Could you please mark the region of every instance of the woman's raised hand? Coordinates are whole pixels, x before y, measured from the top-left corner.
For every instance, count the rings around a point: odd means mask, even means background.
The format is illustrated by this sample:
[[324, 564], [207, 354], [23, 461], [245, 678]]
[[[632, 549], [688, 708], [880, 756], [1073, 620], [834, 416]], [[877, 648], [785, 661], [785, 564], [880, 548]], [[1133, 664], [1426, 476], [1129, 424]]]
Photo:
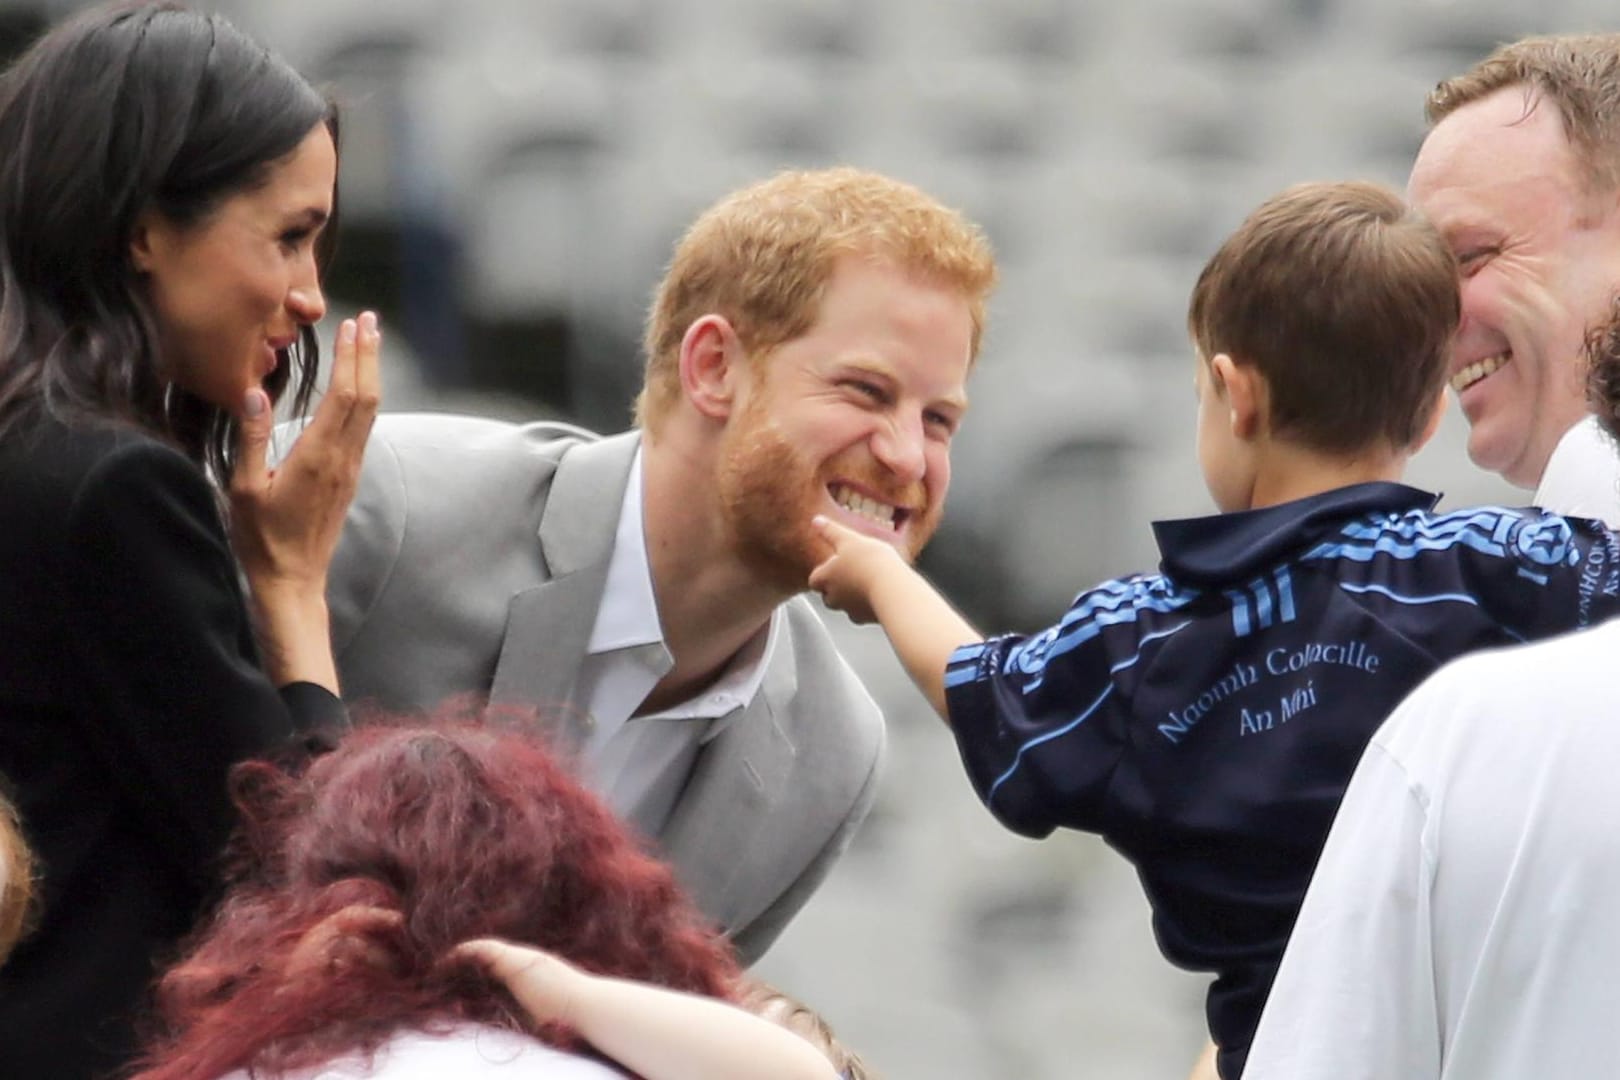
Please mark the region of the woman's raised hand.
[[329, 386], [289, 453], [272, 469], [267, 461], [273, 421], [268, 396], [258, 387], [248, 392], [241, 417], [238, 451], [230, 488], [232, 545], [250, 584], [267, 672], [278, 685], [294, 681], [310, 681], [338, 691], [331, 651], [325, 599], [327, 572], [357, 483], [363, 454], [380, 400], [379, 354], [381, 337], [374, 312], [366, 312], [339, 327]]

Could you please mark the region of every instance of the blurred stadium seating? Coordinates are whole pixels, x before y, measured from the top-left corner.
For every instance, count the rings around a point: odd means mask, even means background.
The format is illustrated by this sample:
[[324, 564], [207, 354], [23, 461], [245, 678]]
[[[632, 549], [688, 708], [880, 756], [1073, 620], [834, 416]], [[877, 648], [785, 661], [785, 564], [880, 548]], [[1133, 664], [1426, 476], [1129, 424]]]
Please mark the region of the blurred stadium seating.
[[[342, 246], [330, 289], [346, 304], [378, 305], [421, 363], [406, 381], [410, 404], [484, 402], [505, 415], [560, 414], [606, 430], [623, 426], [639, 376], [642, 309], [683, 224], [724, 191], [783, 167], [851, 161], [919, 183], [982, 222], [997, 247], [1004, 274], [956, 458], [951, 506], [927, 567], [986, 626], [1031, 626], [1058, 613], [1079, 585], [1154, 563], [1147, 520], [1208, 511], [1192, 452], [1194, 409], [1184, 303], [1202, 262], [1251, 207], [1289, 182], [1358, 176], [1400, 185], [1423, 133], [1422, 96], [1433, 83], [1523, 32], [1620, 28], [1620, 8], [1608, 0], [598, 0], [218, 0], [217, 7], [336, 91], [345, 105]], [[1051, 841], [1037, 860], [987, 825], [958, 780], [955, 797], [925, 813], [903, 783], [892, 785], [859, 848], [803, 921], [828, 926], [816, 954], [849, 967], [827, 973], [785, 941], [777, 972], [829, 1011], [895, 1077], [1177, 1077], [1198, 1042], [1197, 986], [1074, 970], [1117, 960], [1107, 889], [1133, 889], [1128, 873], [1109, 886], [1091, 848]], [[871, 634], [851, 633], [857, 663], [892, 710], [902, 766], [950, 754]], [[1459, 503], [1516, 497], [1466, 464], [1455, 417], [1413, 476]], [[0, 50], [10, 50], [78, 4], [67, 0], [0, 0]], [[901, 824], [965, 860], [954, 872], [891, 842]], [[892, 901], [916, 905], [910, 923], [875, 921], [866, 889], [883, 877]], [[953, 958], [916, 954], [949, 937], [962, 950]], [[1057, 1028], [1080, 1014], [1108, 1019], [1063, 1035]], [[1148, 948], [1138, 905], [1125, 937]], [[1012, 954], [1032, 965], [1021, 975], [1004, 971]], [[1011, 954], [1021, 936], [1044, 948]]]
[[[641, 368], [637, 345], [645, 300], [683, 223], [724, 190], [783, 167], [851, 161], [913, 180], [969, 212], [995, 241], [1006, 279], [978, 382], [1013, 383], [1016, 393], [982, 393], [968, 430], [996, 434], [1018, 416], [1021, 439], [963, 436], [954, 506], [929, 562], [943, 578], [994, 554], [1015, 478], [1078, 446], [1117, 446], [1121, 465], [1181, 445], [1165, 434], [1191, 420], [1174, 402], [1153, 401], [1133, 374], [1184, 364], [1184, 296], [1204, 258], [1252, 205], [1289, 182], [1356, 175], [1398, 184], [1421, 137], [1423, 91], [1500, 40], [1535, 30], [1615, 24], [1620, 15], [1594, 0], [1218, 0], [518, 0], [220, 0], [218, 7], [336, 90], [347, 109], [343, 169], [345, 228], [332, 291], [377, 306], [413, 343], [432, 387], [504, 391], [602, 428], [621, 426]], [[1144, 554], [1139, 516], [1197, 512], [1205, 507], [1190, 466], [1183, 485], [1163, 486], [1081, 563], [1061, 558], [994, 570], [1029, 577], [1029, 588], [984, 591], [968, 606], [989, 623], [1029, 625], [1054, 611], [1078, 579]], [[0, 46], [78, 4], [0, 0]], [[1092, 365], [1128, 388], [1114, 409], [1089, 408]], [[1037, 387], [1044, 406], [1033, 421], [1020, 410]]]

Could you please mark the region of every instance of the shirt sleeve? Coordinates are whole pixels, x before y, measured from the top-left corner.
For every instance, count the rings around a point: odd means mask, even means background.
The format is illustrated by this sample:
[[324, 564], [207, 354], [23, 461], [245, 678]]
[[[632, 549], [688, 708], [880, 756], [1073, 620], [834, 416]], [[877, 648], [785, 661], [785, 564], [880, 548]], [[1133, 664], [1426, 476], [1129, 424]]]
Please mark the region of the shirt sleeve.
[[311, 684], [293, 683], [278, 692], [260, 669], [237, 570], [214, 499], [214, 491], [198, 469], [176, 452], [153, 442], [124, 445], [99, 464], [81, 485], [72, 510], [61, 600], [68, 625], [72, 625], [80, 680], [78, 708], [88, 749], [103, 759], [123, 798], [145, 819], [156, 849], [167, 851], [179, 871], [204, 887], [212, 880], [213, 861], [235, 821], [226, 786], [226, 771], [236, 762], [287, 748], [292, 738], [344, 724], [342, 705], [327, 690]]
[[1059, 623], [1033, 636], [1006, 635], [958, 648], [946, 666], [946, 692], [950, 723], [969, 777], [988, 808], [1007, 827], [1026, 836], [1044, 837], [1060, 826], [1102, 831], [1109, 808], [1109, 783], [1127, 748], [1127, 714], [1116, 688], [1116, 673], [1133, 663], [1144, 631], [1143, 591], [1129, 580], [1109, 583], [1081, 595]]
[[[1369, 747], [1355, 773], [1313, 877], [1247, 1059], [1244, 1080], [1381, 1080], [1439, 1076], [1440, 1035], [1434, 973], [1430, 904], [1435, 863], [1428, 845], [1426, 800], [1400, 763], [1376, 742]], [[1423, 706], [1408, 701], [1385, 726], [1421, 721]]]

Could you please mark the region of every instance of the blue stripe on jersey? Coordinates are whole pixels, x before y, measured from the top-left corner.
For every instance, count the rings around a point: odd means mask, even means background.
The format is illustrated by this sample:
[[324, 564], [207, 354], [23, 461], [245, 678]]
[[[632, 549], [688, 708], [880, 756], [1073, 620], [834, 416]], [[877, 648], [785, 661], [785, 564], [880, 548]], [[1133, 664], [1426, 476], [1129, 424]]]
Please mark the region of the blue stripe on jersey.
[[1015, 754], [1012, 762], [1008, 767], [991, 785], [985, 797], [986, 807], [991, 806], [997, 791], [1017, 770], [1025, 753], [1045, 743], [1063, 736], [1077, 728], [1098, 709], [1114, 690], [1111, 684], [1082, 712], [1074, 719], [1060, 728], [1037, 737], [1021, 745]]
[[1197, 597], [1195, 592], [1178, 590], [1168, 596], [1140, 596], [1132, 606], [1123, 610], [1116, 608], [1104, 613], [1097, 613], [1082, 625], [1073, 625], [1080, 621], [1067, 614], [1059, 624], [1060, 636], [1054, 641], [1047, 655], [1047, 659], [1066, 653], [1100, 633], [1102, 627], [1135, 621], [1143, 610], [1167, 614], [1180, 609]]
[[1248, 598], [1245, 593], [1235, 590], [1226, 590], [1223, 594], [1232, 602], [1232, 610], [1233, 628], [1236, 636], [1241, 637], [1248, 636], [1251, 632], [1251, 623], [1248, 611]]
[[1355, 562], [1370, 562], [1380, 554], [1386, 554], [1398, 559], [1412, 559], [1424, 552], [1445, 550], [1460, 545], [1471, 548], [1483, 554], [1498, 557], [1508, 557], [1506, 550], [1502, 545], [1472, 532], [1461, 532], [1449, 537], [1419, 538], [1403, 543], [1403, 537], [1386, 533], [1366, 543], [1324, 543], [1304, 554], [1301, 560], [1322, 559], [1343, 559]]
[[1292, 622], [1296, 619], [1291, 575], [1288, 568], [1285, 564], [1278, 569], [1275, 575], [1279, 596], [1282, 621], [1286, 623]]
[[1145, 635], [1138, 640], [1138, 650], [1136, 654], [1110, 668], [1110, 673], [1114, 674], [1133, 666], [1141, 657], [1142, 647], [1149, 643], [1169, 636], [1192, 624], [1194, 620], [1188, 619], [1173, 627]]
[[[1073, 731], [1091, 715], [1104, 701], [1112, 691], [1114, 685], [1110, 684], [1097, 699], [1072, 721], [1060, 728], [1031, 740], [1020, 746], [1008, 768], [992, 783], [985, 797], [985, 804], [989, 806], [996, 792], [1017, 770], [1025, 753], [1044, 743]], [[1132, 666], [1141, 659], [1145, 646], [1152, 642], [1168, 637], [1192, 624], [1196, 620], [1188, 619], [1175, 626], [1143, 636], [1138, 642], [1138, 648], [1135, 654], [1110, 668], [1110, 674], [1115, 674]]]
[[1447, 593], [1424, 596], [1412, 596], [1399, 594], [1386, 587], [1377, 584], [1355, 585], [1345, 582], [1338, 582], [1339, 587], [1345, 591], [1358, 594], [1371, 592], [1380, 594], [1399, 602], [1409, 604], [1422, 604], [1446, 601], [1459, 602], [1478, 607], [1480, 602], [1474, 597], [1460, 593]]
[[1445, 550], [1460, 544], [1489, 555], [1505, 558], [1508, 554], [1504, 542], [1514, 526], [1525, 519], [1513, 512], [1473, 510], [1427, 520], [1418, 515], [1370, 521], [1354, 521], [1346, 524], [1339, 535], [1350, 539], [1324, 542], [1305, 554], [1304, 559], [1344, 558], [1365, 563], [1381, 553], [1408, 560], [1425, 551]]
[[1273, 622], [1273, 608], [1270, 592], [1266, 583], [1262, 578], [1252, 583], [1250, 587], [1255, 597], [1256, 603], [1256, 617], [1260, 628], [1266, 628], [1271, 626]]
[[1343, 531], [1348, 535], [1372, 535], [1389, 532], [1398, 532], [1409, 535], [1446, 536], [1465, 531], [1475, 531], [1490, 535], [1499, 542], [1505, 539], [1506, 533], [1514, 523], [1524, 519], [1522, 514], [1503, 508], [1494, 507], [1463, 510], [1441, 515], [1427, 516], [1421, 511], [1390, 518], [1353, 520], [1346, 523]]
[[[1440, 602], [1456, 602], [1478, 607], [1482, 606], [1477, 598], [1465, 594], [1455, 593], [1434, 594], [1425, 596], [1415, 596], [1400, 594], [1380, 585], [1370, 584], [1359, 586], [1344, 582], [1338, 582], [1339, 588], [1347, 592], [1359, 594], [1368, 593], [1377, 593], [1397, 602], [1410, 605], [1419, 605]], [[1526, 640], [1523, 636], [1505, 625], [1498, 624], [1501, 631], [1516, 641], [1522, 642]]]
[[1142, 608], [1164, 612], [1172, 611], [1189, 601], [1192, 595], [1172, 586], [1162, 577], [1128, 579], [1106, 583], [1090, 591], [1084, 600], [1077, 603], [1064, 614], [1057, 626], [1060, 635], [1069, 631], [1072, 627], [1089, 619], [1116, 612], [1125, 607]]

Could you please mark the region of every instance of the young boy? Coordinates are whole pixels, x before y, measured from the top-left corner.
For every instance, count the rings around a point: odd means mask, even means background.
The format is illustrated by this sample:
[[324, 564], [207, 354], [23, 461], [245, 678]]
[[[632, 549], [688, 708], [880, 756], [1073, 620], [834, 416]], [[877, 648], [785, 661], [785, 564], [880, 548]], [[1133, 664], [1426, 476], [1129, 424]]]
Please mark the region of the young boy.
[[1367, 740], [1404, 694], [1444, 661], [1474, 649], [1552, 635], [1620, 612], [1620, 544], [1597, 524], [1534, 511], [1487, 508], [1435, 515], [1434, 496], [1397, 483], [1407, 462], [1437, 426], [1459, 307], [1456, 266], [1439, 234], [1388, 190], [1366, 183], [1296, 186], [1262, 204], [1205, 266], [1190, 300], [1189, 325], [1197, 349], [1198, 457], [1220, 515], [1155, 524], [1162, 572], [1113, 580], [1081, 594], [1058, 624], [1036, 635], [983, 639], [885, 543], [818, 518], [833, 553], [809, 579], [834, 607], [882, 624], [908, 671], [952, 728], [971, 779], [988, 808], [1013, 831], [1040, 838], [1061, 825], [1098, 832], [1138, 867], [1163, 953], [1180, 966], [1217, 973], [1206, 1004], [1222, 1077], [1238, 1077], [1276, 969], [1337, 804]]

